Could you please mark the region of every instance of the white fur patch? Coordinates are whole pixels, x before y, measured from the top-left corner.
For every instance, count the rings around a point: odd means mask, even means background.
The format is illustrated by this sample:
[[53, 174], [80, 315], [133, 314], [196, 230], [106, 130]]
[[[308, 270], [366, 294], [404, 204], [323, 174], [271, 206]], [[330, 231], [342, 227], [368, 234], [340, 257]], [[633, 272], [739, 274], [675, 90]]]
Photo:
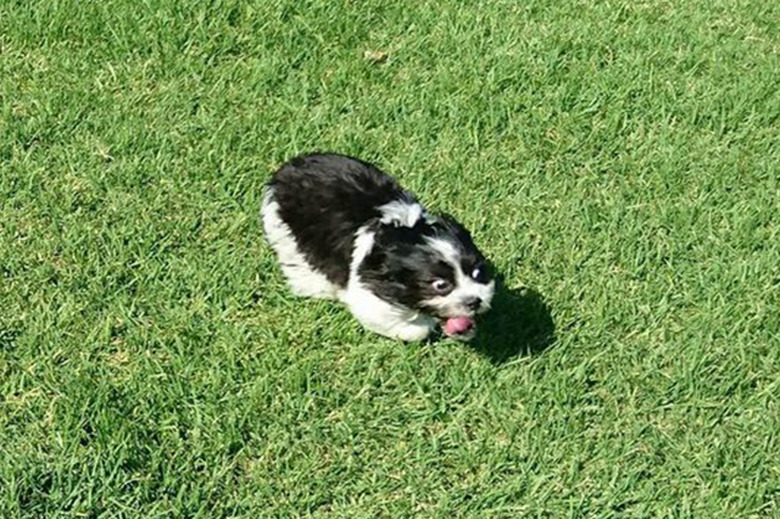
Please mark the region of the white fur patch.
[[427, 337], [435, 325], [435, 321], [429, 317], [414, 311], [404, 308], [395, 306], [381, 299], [361, 284], [360, 280], [351, 280], [347, 290], [341, 295], [341, 299], [348, 307], [357, 320], [366, 328], [385, 336], [406, 341], [418, 341]]
[[264, 194], [261, 212], [266, 238], [277, 254], [282, 270], [293, 292], [298, 295], [312, 297], [333, 299], [337, 297], [339, 292], [339, 287], [329, 281], [324, 274], [317, 271], [310, 265], [299, 251], [294, 237], [289, 227], [281, 218], [279, 214], [279, 205], [273, 198], [272, 188], [268, 188]]
[[414, 227], [417, 222], [426, 215], [422, 206], [418, 203], [412, 203], [401, 200], [395, 200], [383, 205], [378, 208], [382, 215], [380, 221], [385, 224], [393, 224], [397, 226], [410, 227]]
[[377, 296], [361, 282], [358, 272], [360, 265], [371, 251], [374, 243], [374, 233], [364, 226], [359, 229], [355, 236], [354, 248], [350, 270], [350, 277], [347, 289], [339, 296], [342, 302], [347, 305], [351, 312], [362, 325], [375, 332], [385, 336], [406, 341], [418, 341], [427, 337], [435, 325], [435, 321], [431, 318], [412, 310], [390, 304]]
[[439, 252], [446, 262], [450, 264], [455, 274], [455, 288], [445, 296], [437, 296], [426, 301], [429, 305], [445, 309], [452, 315], [473, 315], [473, 311], [465, 306], [463, 302], [475, 297], [481, 298], [482, 304], [477, 313], [483, 313], [489, 310], [495, 287], [495, 283], [492, 279], [488, 284], [479, 283], [470, 276], [463, 272], [460, 260], [460, 255], [454, 246], [448, 241], [436, 238], [428, 238], [428, 242], [430, 246]]
[[350, 267], [350, 278], [354, 278], [357, 277], [358, 270], [360, 265], [373, 248], [374, 242], [374, 232], [370, 231], [367, 226], [362, 226], [356, 231], [353, 246], [353, 252]]

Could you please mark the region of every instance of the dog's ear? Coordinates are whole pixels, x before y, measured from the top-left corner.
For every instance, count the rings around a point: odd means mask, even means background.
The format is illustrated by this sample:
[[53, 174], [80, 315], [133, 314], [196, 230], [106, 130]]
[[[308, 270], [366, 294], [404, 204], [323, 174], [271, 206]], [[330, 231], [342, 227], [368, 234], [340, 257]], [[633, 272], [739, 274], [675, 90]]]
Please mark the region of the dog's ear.
[[469, 246], [475, 247], [472, 236], [467, 228], [461, 224], [458, 220], [448, 213], [441, 213], [435, 220], [434, 226], [456, 235], [462, 242], [469, 244]]
[[389, 226], [414, 228], [420, 220], [428, 219], [426, 211], [421, 205], [412, 199], [408, 200], [395, 200], [384, 205], [378, 208], [381, 214], [380, 219], [380, 224]]

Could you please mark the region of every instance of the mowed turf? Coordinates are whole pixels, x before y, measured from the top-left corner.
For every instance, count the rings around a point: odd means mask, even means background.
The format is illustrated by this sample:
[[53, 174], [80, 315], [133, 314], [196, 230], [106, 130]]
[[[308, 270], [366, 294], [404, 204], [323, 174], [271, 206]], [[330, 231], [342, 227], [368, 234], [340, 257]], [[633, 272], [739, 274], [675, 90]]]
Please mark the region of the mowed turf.
[[[780, 517], [780, 219], [780, 3], [751, 0], [521, 2], [239, 1], [58, 1], [0, 2], [0, 517], [176, 518], [257, 517]], [[450, 211], [468, 226], [503, 280], [492, 311], [473, 346], [447, 340], [405, 345], [366, 332], [337, 304], [291, 297], [257, 220], [262, 184], [285, 158], [310, 150], [336, 150], [376, 162], [435, 209]]]

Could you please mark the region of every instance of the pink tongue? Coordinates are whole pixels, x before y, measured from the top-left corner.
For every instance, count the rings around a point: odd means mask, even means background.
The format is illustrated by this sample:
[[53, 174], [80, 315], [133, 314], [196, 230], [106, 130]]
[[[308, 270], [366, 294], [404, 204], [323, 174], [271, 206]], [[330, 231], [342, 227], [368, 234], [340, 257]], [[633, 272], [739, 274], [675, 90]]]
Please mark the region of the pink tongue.
[[474, 325], [474, 321], [472, 318], [465, 316], [460, 316], [458, 317], [452, 317], [447, 320], [444, 327], [444, 332], [448, 335], [454, 335], [461, 334], [471, 329]]

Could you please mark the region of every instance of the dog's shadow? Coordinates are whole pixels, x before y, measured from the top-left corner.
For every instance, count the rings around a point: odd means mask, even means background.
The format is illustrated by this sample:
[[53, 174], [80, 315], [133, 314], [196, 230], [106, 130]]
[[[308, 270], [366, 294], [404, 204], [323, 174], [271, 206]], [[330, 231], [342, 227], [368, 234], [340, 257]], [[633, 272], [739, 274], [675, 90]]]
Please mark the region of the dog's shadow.
[[480, 320], [477, 335], [469, 344], [473, 349], [486, 357], [494, 364], [499, 365], [519, 356], [532, 356], [540, 354], [555, 342], [555, 325], [549, 308], [541, 294], [530, 288], [511, 289], [505, 286], [501, 281], [497, 280], [495, 293], [492, 303], [492, 309]]

